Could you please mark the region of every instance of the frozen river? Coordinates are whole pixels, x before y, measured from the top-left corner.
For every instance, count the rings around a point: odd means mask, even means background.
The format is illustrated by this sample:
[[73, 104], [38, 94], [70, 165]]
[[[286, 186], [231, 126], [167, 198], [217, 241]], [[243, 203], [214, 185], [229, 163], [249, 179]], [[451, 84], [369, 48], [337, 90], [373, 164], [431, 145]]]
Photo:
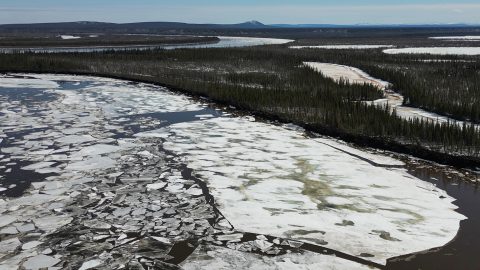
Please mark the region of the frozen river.
[[324, 137], [310, 138], [302, 129], [288, 125], [277, 125], [234, 113], [152, 85], [94, 77], [28, 74], [24, 75], [3, 75], [0, 79], [0, 263], [0, 269], [54, 267], [105, 267], [119, 265], [164, 267], [161, 269], [256, 269], [383, 269], [387, 259], [446, 245], [454, 239], [465, 216], [457, 212], [454, 198], [432, 183], [421, 180], [409, 173], [403, 162], [382, 154], [355, 148], [343, 142]]
[[61, 53], [84, 52], [98, 52], [115, 50], [113, 51], [138, 50], [165, 49], [175, 49], [198, 48], [221, 48], [244, 47], [267, 45], [275, 45], [288, 43], [294, 40], [270, 38], [246, 37], [239, 37], [219, 36], [219, 42], [199, 44], [194, 43], [192, 44], [168, 45], [141, 45], [119, 46], [91, 46], [69, 47], [47, 47], [45, 48], [41, 47], [19, 48], [0, 48], [0, 53], [32, 52], [39, 53]]

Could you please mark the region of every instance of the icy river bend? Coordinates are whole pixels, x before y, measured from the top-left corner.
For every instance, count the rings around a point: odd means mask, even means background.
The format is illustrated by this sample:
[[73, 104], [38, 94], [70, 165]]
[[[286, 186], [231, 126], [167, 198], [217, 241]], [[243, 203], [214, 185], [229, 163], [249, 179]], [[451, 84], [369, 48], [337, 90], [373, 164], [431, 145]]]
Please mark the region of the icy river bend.
[[255, 269], [361, 269], [382, 268], [390, 258], [445, 245], [455, 237], [465, 217], [455, 211], [454, 199], [442, 190], [409, 174], [401, 161], [379, 154], [357, 149], [330, 138], [308, 138], [300, 128], [257, 121], [253, 117], [235, 115], [157, 86], [93, 77], [49, 75], [5, 75], [0, 78], [0, 269], [56, 267], [102, 268], [140, 265], [165, 269]]

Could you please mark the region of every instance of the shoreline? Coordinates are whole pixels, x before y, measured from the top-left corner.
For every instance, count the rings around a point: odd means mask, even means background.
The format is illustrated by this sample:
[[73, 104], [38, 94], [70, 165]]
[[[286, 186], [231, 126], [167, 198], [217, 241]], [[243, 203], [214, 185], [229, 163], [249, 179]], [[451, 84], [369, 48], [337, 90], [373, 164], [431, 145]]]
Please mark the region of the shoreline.
[[57, 72], [45, 72], [30, 70], [0, 70], [0, 74], [40, 74], [71, 75], [88, 76], [124, 80], [139, 83], [145, 83], [167, 88], [172, 91], [183, 94], [195, 98], [205, 99], [216, 104], [235, 108], [229, 108], [239, 113], [252, 115], [263, 120], [286, 124], [293, 124], [301, 127], [311, 134], [316, 133], [345, 141], [359, 147], [367, 147], [390, 151], [402, 155], [402, 154], [429, 161], [462, 169], [467, 169], [474, 170], [480, 167], [480, 160], [469, 156], [459, 156], [452, 154], [440, 152], [410, 144], [403, 144], [399, 142], [391, 140], [387, 140], [374, 137], [350, 134], [350, 133], [336, 129], [323, 126], [312, 123], [306, 123], [297, 121], [293, 121], [285, 117], [278, 115], [255, 110], [251, 110], [239, 107], [235, 104], [230, 103], [212, 98], [208, 96], [199, 94], [187, 89], [168, 84], [163, 83], [147, 77], [142, 77], [138, 75], [127, 76], [123, 75], [107, 74], [88, 72], [71, 72], [67, 71]]

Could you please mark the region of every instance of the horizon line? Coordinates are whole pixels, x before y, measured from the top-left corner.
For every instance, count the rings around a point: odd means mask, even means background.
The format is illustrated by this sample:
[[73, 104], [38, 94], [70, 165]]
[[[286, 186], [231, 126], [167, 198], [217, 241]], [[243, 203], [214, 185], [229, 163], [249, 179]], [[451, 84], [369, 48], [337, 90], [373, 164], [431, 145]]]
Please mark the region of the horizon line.
[[88, 23], [111, 24], [125, 24], [148, 23], [176, 23], [180, 24], [201, 25], [235, 25], [252, 23], [258, 23], [264, 26], [306, 26], [310, 25], [315, 26], [315, 25], [342, 26], [423, 26], [437, 26], [459, 25], [472, 26], [480, 26], [480, 22], [478, 23], [455, 22], [451, 23], [431, 23], [427, 22], [423, 23], [348, 23], [314, 23], [316, 22], [308, 23], [263, 23], [257, 20], [253, 20], [240, 22], [236, 23], [219, 23], [197, 22], [173, 21], [151, 21], [111, 22], [107, 21], [85, 20], [77, 20], [73, 21], [56, 21], [34, 22], [10, 23], [0, 23], [1, 26], [8, 25], [24, 25], [47, 24], [75, 23]]

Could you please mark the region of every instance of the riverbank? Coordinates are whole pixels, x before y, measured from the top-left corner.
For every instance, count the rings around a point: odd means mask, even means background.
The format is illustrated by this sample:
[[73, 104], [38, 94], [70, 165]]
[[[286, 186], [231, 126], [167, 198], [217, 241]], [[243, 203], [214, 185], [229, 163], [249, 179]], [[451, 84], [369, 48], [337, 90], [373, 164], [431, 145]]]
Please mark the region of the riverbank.
[[343, 131], [326, 126], [298, 121], [284, 116], [263, 111], [247, 109], [242, 107], [235, 103], [231, 103], [224, 100], [213, 98], [207, 95], [198, 94], [196, 92], [173, 85], [160, 82], [154, 78], [147, 76], [137, 75], [129, 76], [100, 73], [82, 72], [63, 72], [59, 73], [49, 72], [40, 72], [20, 70], [13, 70], [9, 73], [25, 73], [79, 75], [88, 76], [95, 76], [114, 79], [127, 80], [139, 83], [147, 83], [167, 88], [173, 91], [197, 98], [204, 99], [208, 99], [218, 104], [226, 106], [233, 106], [235, 111], [256, 116], [265, 120], [283, 123], [287, 124], [292, 123], [304, 128], [308, 131], [340, 139], [354, 144], [360, 147], [368, 147], [380, 149], [408, 155], [418, 158], [428, 160], [442, 164], [456, 167], [476, 170], [480, 165], [480, 160], [472, 157], [459, 156], [440, 152], [424, 148], [418, 145], [404, 144], [391, 140], [385, 140], [381, 138], [348, 133]]

